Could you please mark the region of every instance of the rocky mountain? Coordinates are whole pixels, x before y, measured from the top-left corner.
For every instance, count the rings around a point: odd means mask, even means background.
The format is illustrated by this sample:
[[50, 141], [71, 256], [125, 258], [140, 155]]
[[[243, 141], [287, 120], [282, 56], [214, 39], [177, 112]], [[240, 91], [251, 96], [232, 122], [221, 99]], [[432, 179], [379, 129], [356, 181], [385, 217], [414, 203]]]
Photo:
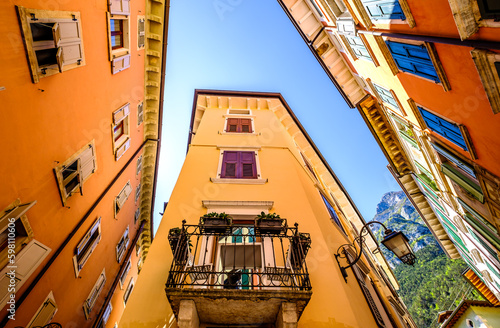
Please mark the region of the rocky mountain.
[[[406, 196], [401, 190], [397, 192], [389, 192], [384, 194], [379, 204], [377, 205], [376, 214], [372, 219], [384, 223], [390, 229], [397, 231], [402, 231], [408, 238], [412, 247], [415, 252], [430, 244], [437, 244], [432, 234], [420, 217], [418, 213]], [[394, 268], [400, 261], [389, 251], [384, 247], [381, 248], [389, 263]], [[380, 242], [383, 238], [383, 228], [379, 225], [374, 225], [371, 227]]]

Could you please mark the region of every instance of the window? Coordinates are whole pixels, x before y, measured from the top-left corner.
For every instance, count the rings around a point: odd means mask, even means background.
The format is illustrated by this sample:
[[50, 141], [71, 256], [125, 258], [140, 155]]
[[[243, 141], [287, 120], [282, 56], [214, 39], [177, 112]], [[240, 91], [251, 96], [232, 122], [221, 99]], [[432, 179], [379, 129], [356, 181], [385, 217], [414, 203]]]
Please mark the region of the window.
[[113, 149], [115, 156], [115, 160], [117, 160], [129, 149], [130, 145], [130, 128], [129, 123], [130, 105], [131, 104], [127, 103], [113, 113]]
[[311, 164], [310, 163], [302, 153], [300, 153], [301, 156], [303, 160], [305, 165], [308, 170], [317, 181], [317, 177]]
[[405, 20], [406, 18], [398, 0], [361, 0], [361, 1], [365, 7], [368, 14], [372, 20], [391, 19], [396, 19]]
[[368, 50], [363, 41], [359, 36], [351, 35], [346, 35], [348, 34], [340, 36], [345, 40], [346, 43], [350, 48], [352, 52], [350, 53], [353, 55], [354, 59], [361, 58], [369, 61], [373, 61]]
[[244, 118], [227, 118], [225, 132], [246, 133], [251, 133], [253, 132], [252, 125], [252, 119]]
[[42, 327], [51, 322], [51, 321], [58, 309], [57, 305], [52, 292], [51, 291], [38, 310], [37, 312], [26, 327], [31, 328]]
[[487, 50], [473, 49], [471, 53], [473, 59], [481, 80], [484, 89], [486, 93], [492, 109], [495, 114], [500, 113], [500, 54], [488, 51]]
[[140, 207], [135, 211], [134, 218], [134, 224], [136, 224], [140, 216], [140, 211], [141, 213]]
[[433, 44], [428, 43], [420, 44], [411, 44], [396, 42], [388, 40], [386, 44], [397, 66], [401, 71], [411, 73], [416, 75], [433, 81], [437, 83], [441, 83], [446, 92], [451, 89], [451, 88], [442, 67], [438, 62], [437, 53]]
[[103, 312], [102, 321], [101, 320], [103, 328], [109, 319], [112, 309], [113, 309], [111, 303], [108, 303], [108, 304], [104, 313]]
[[114, 204], [115, 212], [115, 218], [118, 213], [123, 206], [125, 202], [128, 198], [132, 192], [132, 188], [130, 184], [129, 180], [120, 192], [115, 198]]
[[461, 199], [457, 197], [457, 200], [464, 210], [465, 214], [463, 216], [464, 220], [468, 222], [476, 231], [493, 245], [500, 250], [500, 237], [498, 237], [497, 230], [494, 224], [490, 222], [480, 214]]
[[84, 311], [85, 317], [87, 320], [91, 319], [90, 315], [93, 308], [96, 303], [97, 300], [104, 287], [106, 280], [105, 270], [104, 268], [102, 272], [99, 276], [89, 295], [85, 301], [83, 305], [83, 309]]
[[221, 178], [251, 179], [256, 179], [257, 177], [256, 156], [255, 152], [251, 151], [224, 151], [222, 165]]
[[141, 154], [137, 159], [136, 176], [140, 173], [142, 168], [142, 163], [143, 157]]
[[466, 151], [468, 150], [467, 143], [460, 127], [458, 124], [450, 122], [426, 110], [419, 106], [417, 107], [425, 123], [429, 129], [450, 141]]
[[54, 168], [54, 173], [56, 177], [62, 203], [65, 206], [69, 197], [71, 197], [74, 193], [78, 192], [83, 196], [83, 183], [96, 171], [95, 144], [93, 139], [90, 143], [85, 146], [63, 163]]
[[408, 123], [408, 122], [394, 114], [390, 113], [389, 113], [393, 123], [401, 138], [403, 140], [409, 145], [417, 149], [419, 149], [419, 148], [417, 140], [413, 131], [410, 127]]
[[484, 19], [492, 19], [496, 21], [500, 21], [500, 5], [498, 1], [496, 0], [477, 0], [477, 2], [481, 16]]
[[333, 205], [328, 201], [324, 195], [320, 193], [320, 194], [327, 209], [333, 222], [339, 227], [341, 231], [345, 234], [345, 231], [337, 214], [335, 210]]
[[41, 10], [24, 8], [16, 5], [22, 33], [32, 77], [33, 83], [38, 83], [41, 78], [64, 72], [71, 69], [84, 66], [85, 62], [83, 48], [81, 33], [81, 24], [79, 12]]
[[127, 302], [134, 287], [134, 280], [132, 276], [131, 279], [124, 294], [124, 304], [126, 305]]
[[129, 35], [130, 21], [129, 23], [130, 7], [129, 0], [108, 0], [109, 13], [107, 13], [108, 29], [109, 57], [112, 64], [112, 74], [115, 74], [129, 67], [130, 67], [130, 44]]
[[141, 253], [142, 248], [139, 241], [136, 244], [136, 256], [138, 256], [139, 257]]
[[130, 271], [131, 265], [131, 260], [129, 259], [121, 275], [120, 276], [120, 280], [119, 278], [121, 289], [125, 285], [125, 281], [129, 271]]
[[116, 258], [118, 263], [120, 263], [123, 257], [124, 256], [130, 241], [129, 234], [129, 228], [128, 225], [124, 233], [120, 239], [116, 247]]
[[134, 202], [137, 203], [138, 199], [139, 201], [141, 190], [141, 184], [139, 183], [140, 184], [136, 187], [135, 198]]
[[137, 26], [138, 32], [138, 50], [143, 49], [144, 49], [145, 43], [145, 20], [144, 16], [138, 16], [137, 18], [138, 22]]
[[99, 217], [94, 223], [89, 230], [82, 239], [77, 246], [75, 250], [75, 254], [73, 258], [74, 267], [76, 276], [78, 277], [79, 273], [94, 250], [101, 239], [101, 218]]
[[137, 113], [138, 113], [137, 121], [137, 125], [139, 125], [143, 123], [143, 115], [144, 117], [143, 109], [144, 103], [142, 102], [141, 101], [138, 105]]
[[378, 85], [373, 83], [373, 86], [375, 90], [378, 95], [380, 100], [384, 103], [389, 105], [396, 110], [401, 113], [401, 108], [398, 101], [397, 100], [393, 91], [391, 90], [386, 89]]

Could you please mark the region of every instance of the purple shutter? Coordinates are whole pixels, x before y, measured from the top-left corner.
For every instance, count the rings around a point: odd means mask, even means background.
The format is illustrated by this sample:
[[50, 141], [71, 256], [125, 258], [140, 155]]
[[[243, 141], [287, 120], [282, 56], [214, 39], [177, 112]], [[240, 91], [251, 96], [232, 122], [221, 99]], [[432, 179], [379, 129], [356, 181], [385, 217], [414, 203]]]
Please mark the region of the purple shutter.
[[237, 176], [237, 170], [238, 158], [239, 152], [233, 151], [224, 151], [223, 158], [222, 170], [221, 174], [221, 178], [236, 178]]
[[237, 176], [239, 178], [247, 178], [245, 179], [253, 178], [257, 178], [255, 155], [255, 153], [253, 152], [240, 152], [239, 162]]

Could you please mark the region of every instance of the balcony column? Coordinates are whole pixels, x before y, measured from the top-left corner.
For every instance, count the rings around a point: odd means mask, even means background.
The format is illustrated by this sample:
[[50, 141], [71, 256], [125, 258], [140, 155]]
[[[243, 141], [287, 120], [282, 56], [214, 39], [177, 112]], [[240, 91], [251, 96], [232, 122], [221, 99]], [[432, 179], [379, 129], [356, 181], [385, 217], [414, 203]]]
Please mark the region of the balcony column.
[[276, 328], [296, 328], [297, 326], [297, 312], [296, 303], [284, 302], [282, 302], [281, 305], [277, 318], [276, 323]]
[[199, 328], [200, 324], [195, 302], [192, 300], [180, 300], [179, 311], [177, 323], [179, 328]]

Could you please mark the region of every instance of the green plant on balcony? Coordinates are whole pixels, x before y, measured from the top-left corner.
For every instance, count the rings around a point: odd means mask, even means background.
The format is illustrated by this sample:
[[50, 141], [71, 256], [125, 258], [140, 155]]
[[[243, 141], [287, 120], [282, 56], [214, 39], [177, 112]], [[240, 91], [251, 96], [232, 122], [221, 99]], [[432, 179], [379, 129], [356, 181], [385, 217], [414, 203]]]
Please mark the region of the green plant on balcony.
[[232, 217], [224, 212], [220, 213], [212, 212], [205, 215], [200, 218], [200, 227], [202, 232], [204, 233], [225, 234], [231, 232], [232, 221]]
[[176, 227], [169, 230], [168, 238], [171, 249], [174, 256], [174, 260], [179, 264], [182, 264], [186, 262], [188, 257], [188, 249], [191, 249], [191, 242], [187, 240], [187, 235], [182, 233], [182, 228]]
[[305, 258], [311, 246], [311, 239], [309, 233], [297, 233], [293, 238], [290, 246], [291, 252], [290, 260], [291, 264], [294, 269], [300, 269], [305, 261]]
[[287, 226], [286, 219], [282, 218], [276, 213], [270, 213], [266, 214], [262, 211], [255, 219], [255, 223], [254, 223], [256, 234], [272, 234], [276, 235], [286, 231]]

